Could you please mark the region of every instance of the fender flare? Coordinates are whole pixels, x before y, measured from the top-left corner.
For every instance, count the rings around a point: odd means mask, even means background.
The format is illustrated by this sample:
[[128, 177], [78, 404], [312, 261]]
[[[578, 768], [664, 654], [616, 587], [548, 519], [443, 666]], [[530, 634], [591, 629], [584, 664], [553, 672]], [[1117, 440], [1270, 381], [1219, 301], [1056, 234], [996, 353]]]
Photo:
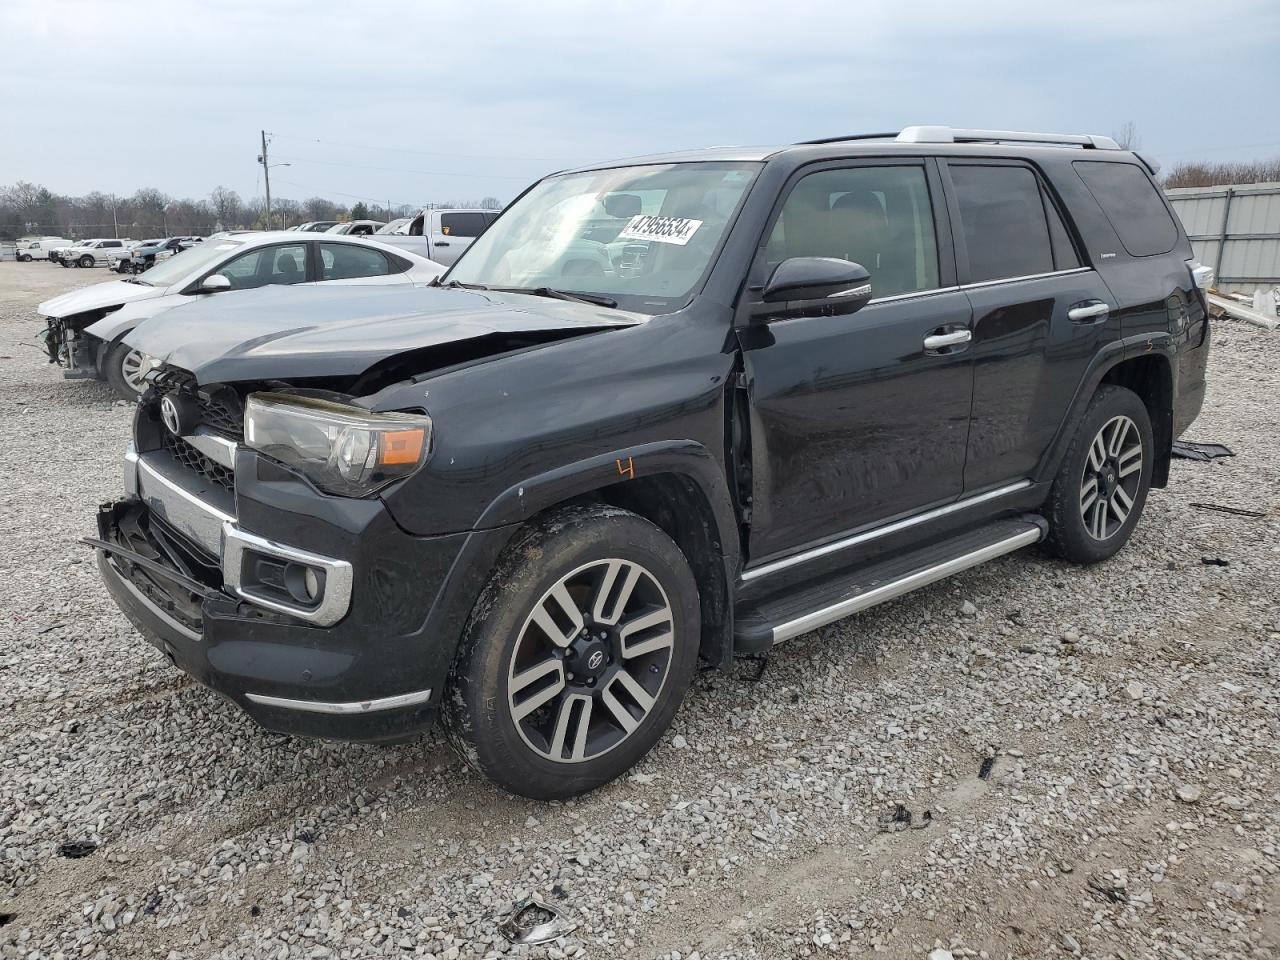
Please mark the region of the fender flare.
[[1148, 355], [1162, 356], [1168, 365], [1171, 377], [1176, 369], [1176, 345], [1172, 335], [1167, 332], [1144, 333], [1113, 341], [1105, 345], [1093, 358], [1079, 382], [1068, 409], [1033, 478], [1038, 483], [1052, 480], [1074, 436], [1076, 426], [1097, 389], [1108, 372], [1126, 360]]
[[725, 548], [726, 559], [738, 560], [738, 526], [724, 471], [719, 462], [705, 446], [694, 440], [685, 439], [643, 443], [622, 448], [568, 464], [536, 475], [509, 487], [492, 501], [475, 524], [475, 528], [489, 528], [522, 522], [542, 511], [564, 501], [645, 476], [672, 474], [688, 477], [700, 488], [711, 508], [718, 535]]

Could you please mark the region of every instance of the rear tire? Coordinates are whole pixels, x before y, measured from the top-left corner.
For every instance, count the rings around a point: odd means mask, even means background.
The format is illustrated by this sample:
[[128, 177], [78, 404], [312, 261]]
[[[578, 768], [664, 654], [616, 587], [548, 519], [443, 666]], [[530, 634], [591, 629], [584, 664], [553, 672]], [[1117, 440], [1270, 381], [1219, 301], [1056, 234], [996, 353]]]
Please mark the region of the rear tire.
[[441, 710], [446, 735], [466, 762], [509, 791], [536, 800], [564, 799], [592, 790], [619, 777], [649, 751], [667, 730], [695, 670], [701, 624], [697, 585], [683, 553], [661, 529], [637, 515], [614, 507], [566, 507], [530, 525], [509, 545], [477, 601], [457, 653]]
[[1090, 564], [1110, 558], [1126, 544], [1141, 515], [1149, 491], [1155, 455], [1152, 427], [1146, 406], [1136, 394], [1121, 386], [1101, 385], [1086, 409], [1053, 483], [1044, 510], [1050, 528], [1046, 546], [1051, 553], [1075, 563]]
[[145, 387], [145, 382], [140, 379], [142, 354], [122, 342], [117, 341], [109, 346], [102, 354], [99, 372], [119, 398], [136, 401]]

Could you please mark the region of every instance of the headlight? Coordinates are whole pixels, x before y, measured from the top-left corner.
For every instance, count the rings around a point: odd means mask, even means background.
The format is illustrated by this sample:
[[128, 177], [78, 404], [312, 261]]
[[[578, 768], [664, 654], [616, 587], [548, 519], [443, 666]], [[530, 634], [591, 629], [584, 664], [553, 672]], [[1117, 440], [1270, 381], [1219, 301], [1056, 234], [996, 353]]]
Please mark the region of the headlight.
[[247, 400], [244, 425], [247, 445], [301, 472], [322, 491], [343, 496], [366, 496], [396, 480], [414, 474], [423, 466], [430, 452], [432, 425], [430, 416], [399, 413], [375, 413], [362, 408], [308, 397], [284, 394], [254, 393]]

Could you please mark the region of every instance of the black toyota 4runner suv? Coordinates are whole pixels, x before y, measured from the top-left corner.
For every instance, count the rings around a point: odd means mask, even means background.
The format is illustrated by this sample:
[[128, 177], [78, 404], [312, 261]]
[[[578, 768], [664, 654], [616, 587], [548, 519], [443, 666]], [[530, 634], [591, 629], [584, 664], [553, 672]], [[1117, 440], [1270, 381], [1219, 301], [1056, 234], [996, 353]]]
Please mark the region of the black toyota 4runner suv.
[[1151, 487], [1166, 485], [1172, 442], [1201, 410], [1209, 336], [1202, 270], [1144, 160], [1106, 138], [914, 127], [895, 135], [841, 138], [774, 149], [713, 149], [590, 166], [543, 178], [512, 203], [432, 290], [276, 290], [189, 306], [140, 326], [128, 341], [157, 363], [137, 410], [123, 500], [101, 507], [96, 547], [107, 588], [132, 622], [179, 666], [276, 732], [365, 741], [400, 740], [428, 728], [437, 713], [462, 757], [509, 790], [534, 798], [568, 797], [618, 778], [663, 736], [700, 660], [719, 666], [1032, 543], [1077, 564], [1106, 560], [1129, 539]]

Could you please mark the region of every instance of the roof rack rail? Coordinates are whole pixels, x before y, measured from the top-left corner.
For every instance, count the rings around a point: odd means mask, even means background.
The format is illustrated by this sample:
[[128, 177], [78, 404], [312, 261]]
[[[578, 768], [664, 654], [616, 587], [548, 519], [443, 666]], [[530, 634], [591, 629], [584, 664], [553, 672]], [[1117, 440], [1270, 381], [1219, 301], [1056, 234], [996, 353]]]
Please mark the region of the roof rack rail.
[[1120, 150], [1119, 146], [1113, 138], [1097, 135], [1041, 133], [1017, 131], [954, 128], [943, 126], [908, 126], [895, 136], [896, 141], [906, 143], [941, 143], [996, 142], [1035, 143], [1054, 145], [1077, 146], [1086, 149]]
[[893, 139], [900, 135], [896, 132], [884, 132], [882, 133], [872, 133], [837, 136], [800, 141], [796, 145], [818, 145], [858, 140], [885, 139]]

